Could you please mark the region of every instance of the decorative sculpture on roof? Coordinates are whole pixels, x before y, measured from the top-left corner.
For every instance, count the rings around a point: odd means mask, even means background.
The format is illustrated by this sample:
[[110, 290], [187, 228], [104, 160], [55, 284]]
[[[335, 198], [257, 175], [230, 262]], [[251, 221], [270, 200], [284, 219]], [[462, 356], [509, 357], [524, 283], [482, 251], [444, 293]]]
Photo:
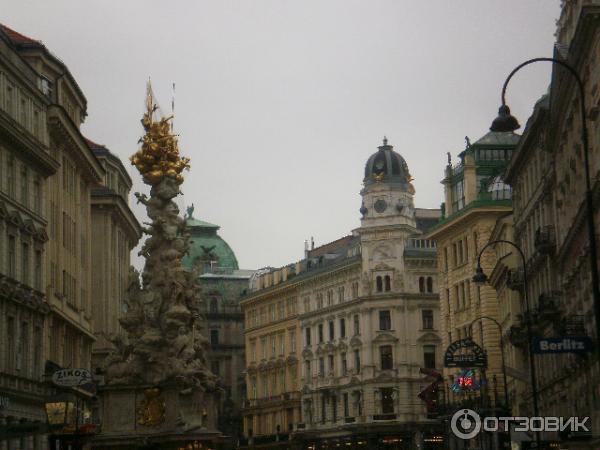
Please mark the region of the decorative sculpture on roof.
[[145, 183], [151, 186], [149, 198], [143, 194], [136, 194], [138, 201], [146, 206], [150, 221], [144, 231], [149, 235], [140, 252], [146, 260], [140, 283], [139, 273], [131, 269], [126, 296], [127, 312], [120, 322], [127, 334], [127, 340], [121, 337], [114, 340], [117, 351], [106, 360], [106, 379], [109, 384], [119, 384], [140, 383], [154, 385], [175, 382], [188, 386], [211, 390], [215, 385], [215, 377], [207, 368], [205, 355], [208, 349], [208, 342], [201, 333], [203, 323], [200, 314], [201, 305], [196, 272], [184, 270], [181, 260], [189, 249], [189, 238], [184, 219], [179, 216], [179, 209], [173, 199], [180, 194], [179, 187], [183, 181], [182, 170], [189, 167], [189, 159], [180, 157], [176, 138], [170, 133], [169, 118], [155, 121], [153, 116], [157, 109], [154, 103], [151, 89], [148, 85], [148, 97], [147, 110], [142, 121], [146, 133], [142, 139], [142, 149], [131, 158], [132, 162], [141, 173]]

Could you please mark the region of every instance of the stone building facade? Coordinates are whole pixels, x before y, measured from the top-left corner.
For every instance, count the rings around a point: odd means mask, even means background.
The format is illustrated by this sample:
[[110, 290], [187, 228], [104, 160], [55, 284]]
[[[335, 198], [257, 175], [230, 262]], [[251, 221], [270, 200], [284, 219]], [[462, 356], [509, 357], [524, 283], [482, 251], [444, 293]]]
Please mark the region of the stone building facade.
[[43, 382], [45, 356], [45, 322], [50, 310], [46, 298], [46, 247], [48, 239], [47, 210], [44, 200], [47, 190], [48, 178], [56, 173], [59, 163], [49, 155], [49, 141], [46, 129], [47, 114], [50, 102], [43, 91], [40, 77], [20, 55], [18, 44], [27, 38], [4, 26], [0, 26], [0, 332], [0, 449], [13, 448], [41, 448], [47, 438], [35, 429], [45, 423], [44, 403], [47, 390]]
[[314, 448], [341, 445], [347, 448], [371, 447], [405, 449], [420, 445], [424, 448], [438, 448], [429, 443], [439, 441], [439, 428], [427, 418], [424, 405], [417, 396], [426, 383], [420, 368], [439, 368], [441, 362], [439, 300], [437, 291], [436, 252], [435, 243], [422, 237], [424, 231], [439, 219], [439, 210], [414, 209], [414, 192], [406, 161], [385, 142], [367, 162], [364, 180], [361, 226], [350, 235], [320, 247], [307, 250], [305, 258], [297, 263], [261, 274], [247, 298], [242, 303], [247, 325], [246, 338], [248, 359], [247, 376], [249, 399], [244, 411], [246, 435], [250, 445], [272, 445], [277, 442], [285, 447]]
[[112, 336], [123, 333], [118, 319], [124, 314], [125, 302], [125, 293], [128, 281], [131, 251], [137, 244], [141, 236], [141, 227], [129, 206], [129, 197], [132, 181], [119, 158], [112, 153], [106, 147], [87, 140], [89, 146], [104, 169], [103, 185], [91, 189], [91, 222], [93, 239], [91, 245], [91, 255], [94, 267], [92, 274], [92, 282], [93, 302], [92, 307], [93, 329], [96, 340], [93, 344], [91, 366], [94, 370], [103, 366], [104, 358], [115, 348], [109, 340]]
[[[505, 174], [505, 180], [513, 187], [513, 206], [514, 240], [524, 249], [534, 335], [542, 337], [589, 336], [596, 339], [596, 320], [593, 307], [585, 196], [584, 161], [581, 133], [581, 101], [574, 78], [564, 69], [554, 65], [549, 92], [537, 102]], [[539, 354], [535, 356], [540, 416], [589, 416], [592, 433], [545, 432], [541, 435], [544, 440], [561, 442], [561, 448], [576, 449], [596, 449], [600, 444], [597, 431], [600, 427], [600, 365], [596, 351], [582, 354]], [[593, 194], [596, 235], [598, 240], [600, 225], [600, 189], [599, 184], [600, 156], [600, 136], [597, 123], [600, 101], [598, 89], [600, 76], [600, 1], [577, 0], [563, 3], [557, 31], [554, 57], [569, 63], [583, 78], [590, 151], [590, 172]], [[495, 288], [505, 291], [510, 280], [498, 279]], [[518, 328], [527, 317], [522, 311], [513, 328]], [[529, 390], [519, 397], [529, 403], [532, 395]], [[512, 270], [523, 270], [520, 261], [513, 261]], [[521, 347], [526, 343], [519, 339], [515, 344]], [[518, 288], [522, 291], [526, 288], [521, 284]]]
[[[131, 182], [117, 158], [84, 138], [79, 128], [86, 115], [86, 100], [69, 69], [40, 42], [0, 24], [0, 217], [0, 432], [0, 449], [36, 450], [47, 448], [45, 403], [61, 390], [48, 381], [55, 368], [91, 368], [92, 345], [95, 340], [92, 307], [103, 304], [112, 311], [119, 296], [99, 295], [102, 289], [92, 283], [97, 256], [121, 275], [128, 272], [130, 250], [139, 235], [139, 225], [128, 209], [126, 198]], [[92, 253], [92, 243], [109, 238], [94, 227], [92, 212], [93, 204], [96, 210], [113, 207], [119, 209], [127, 240], [116, 252], [101, 257]], [[93, 394], [87, 389], [78, 389], [75, 395], [81, 398], [79, 424], [91, 421], [89, 402]], [[116, 199], [107, 195], [111, 188], [107, 174], [116, 168], [121, 177]], [[119, 276], [98, 283], [117, 295], [122, 286]], [[106, 240], [106, 249], [117, 242]]]
[[[445, 191], [444, 217], [428, 234], [429, 238], [437, 240], [438, 254], [440, 305], [442, 319], [441, 328], [444, 350], [452, 343], [470, 337], [487, 353], [488, 363], [486, 369], [476, 369], [475, 377], [483, 381], [482, 388], [476, 395], [482, 403], [479, 407], [501, 406], [503, 389], [501, 341], [505, 349], [508, 343], [500, 339], [507, 326], [500, 314], [507, 305], [501, 305], [496, 291], [489, 285], [479, 285], [471, 281], [478, 265], [478, 254], [491, 239], [497, 223], [511, 213], [511, 188], [503, 182], [501, 175], [519, 139], [518, 134], [490, 132], [472, 144], [467, 139], [467, 148], [459, 154], [460, 162], [453, 166], [449, 160], [442, 183]], [[444, 368], [445, 384], [441, 400], [443, 407], [452, 412], [471, 398], [464, 393], [456, 393], [452, 388], [461, 370], [456, 368]], [[481, 266], [486, 274], [490, 274], [496, 263], [496, 255], [493, 248], [489, 248], [481, 255]]]
[[240, 270], [235, 254], [228, 244], [218, 234], [219, 226], [193, 218], [193, 206], [188, 209], [186, 218], [187, 226], [191, 236], [190, 249], [183, 261], [184, 267], [198, 271], [204, 309], [206, 329], [201, 332], [210, 340], [210, 351], [208, 358], [211, 370], [217, 376], [223, 392], [220, 399], [218, 415], [219, 419], [218, 428], [225, 435], [230, 437], [230, 444], [236, 444], [242, 432], [242, 422], [241, 411], [246, 395], [246, 387], [243, 373], [245, 366], [244, 323], [240, 305], [240, 300], [248, 289], [249, 282], [254, 270]]

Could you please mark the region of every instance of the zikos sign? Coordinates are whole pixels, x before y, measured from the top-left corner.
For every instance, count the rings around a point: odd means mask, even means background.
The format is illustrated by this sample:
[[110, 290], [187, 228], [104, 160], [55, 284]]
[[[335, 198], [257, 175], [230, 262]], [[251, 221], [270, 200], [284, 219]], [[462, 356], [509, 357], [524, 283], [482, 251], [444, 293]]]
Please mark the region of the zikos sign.
[[52, 380], [55, 385], [66, 387], [70, 387], [77, 386], [88, 383], [92, 381], [92, 377], [90, 371], [86, 369], [63, 369], [55, 372], [52, 376]]

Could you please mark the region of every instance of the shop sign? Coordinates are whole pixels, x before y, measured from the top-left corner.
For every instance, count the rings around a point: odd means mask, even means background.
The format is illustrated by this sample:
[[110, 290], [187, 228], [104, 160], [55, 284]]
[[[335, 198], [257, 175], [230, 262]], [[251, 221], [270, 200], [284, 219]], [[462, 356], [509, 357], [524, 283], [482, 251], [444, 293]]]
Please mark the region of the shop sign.
[[470, 338], [465, 338], [451, 343], [446, 350], [444, 357], [444, 367], [456, 367], [465, 368], [476, 367], [483, 368], [487, 367], [487, 354], [483, 349]]
[[90, 371], [86, 369], [62, 369], [54, 372], [52, 376], [52, 380], [54, 384], [58, 386], [69, 387], [79, 386], [88, 383], [92, 382], [92, 377]]
[[537, 337], [533, 338], [533, 352], [538, 354], [555, 353], [584, 353], [592, 351], [592, 339], [586, 336], [578, 337], [572, 337], [561, 337], [547, 338]]

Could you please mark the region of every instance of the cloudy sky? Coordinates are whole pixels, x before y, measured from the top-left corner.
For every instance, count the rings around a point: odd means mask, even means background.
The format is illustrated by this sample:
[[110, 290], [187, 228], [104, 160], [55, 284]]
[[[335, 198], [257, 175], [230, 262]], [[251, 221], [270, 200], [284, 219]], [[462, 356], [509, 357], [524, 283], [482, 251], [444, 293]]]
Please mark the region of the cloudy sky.
[[[559, 0], [218, 0], [128, 1], [4, 0], [0, 22], [42, 42], [69, 67], [87, 97], [89, 114], [82, 132], [92, 140], [106, 145], [125, 161], [137, 148], [146, 82], [149, 76], [163, 109], [170, 112], [171, 84], [176, 82], [175, 129], [179, 133], [182, 153], [190, 157], [193, 164], [184, 184], [181, 205], [194, 203], [196, 217], [222, 226], [220, 232], [236, 252], [241, 268], [279, 266], [301, 258], [304, 240], [313, 235], [317, 246], [345, 235], [358, 226], [363, 165], [385, 135], [406, 160], [415, 181], [417, 207], [438, 208], [443, 198], [441, 181], [448, 151], [456, 158], [467, 135], [473, 141], [485, 133], [497, 111], [502, 83], [512, 68], [529, 57], [551, 56]], [[507, 101], [524, 125], [536, 99], [546, 91], [551, 67], [542, 63], [524, 69], [511, 83]], [[137, 173], [132, 172], [136, 190], [146, 190]], [[143, 210], [135, 205], [135, 213], [143, 221]]]

